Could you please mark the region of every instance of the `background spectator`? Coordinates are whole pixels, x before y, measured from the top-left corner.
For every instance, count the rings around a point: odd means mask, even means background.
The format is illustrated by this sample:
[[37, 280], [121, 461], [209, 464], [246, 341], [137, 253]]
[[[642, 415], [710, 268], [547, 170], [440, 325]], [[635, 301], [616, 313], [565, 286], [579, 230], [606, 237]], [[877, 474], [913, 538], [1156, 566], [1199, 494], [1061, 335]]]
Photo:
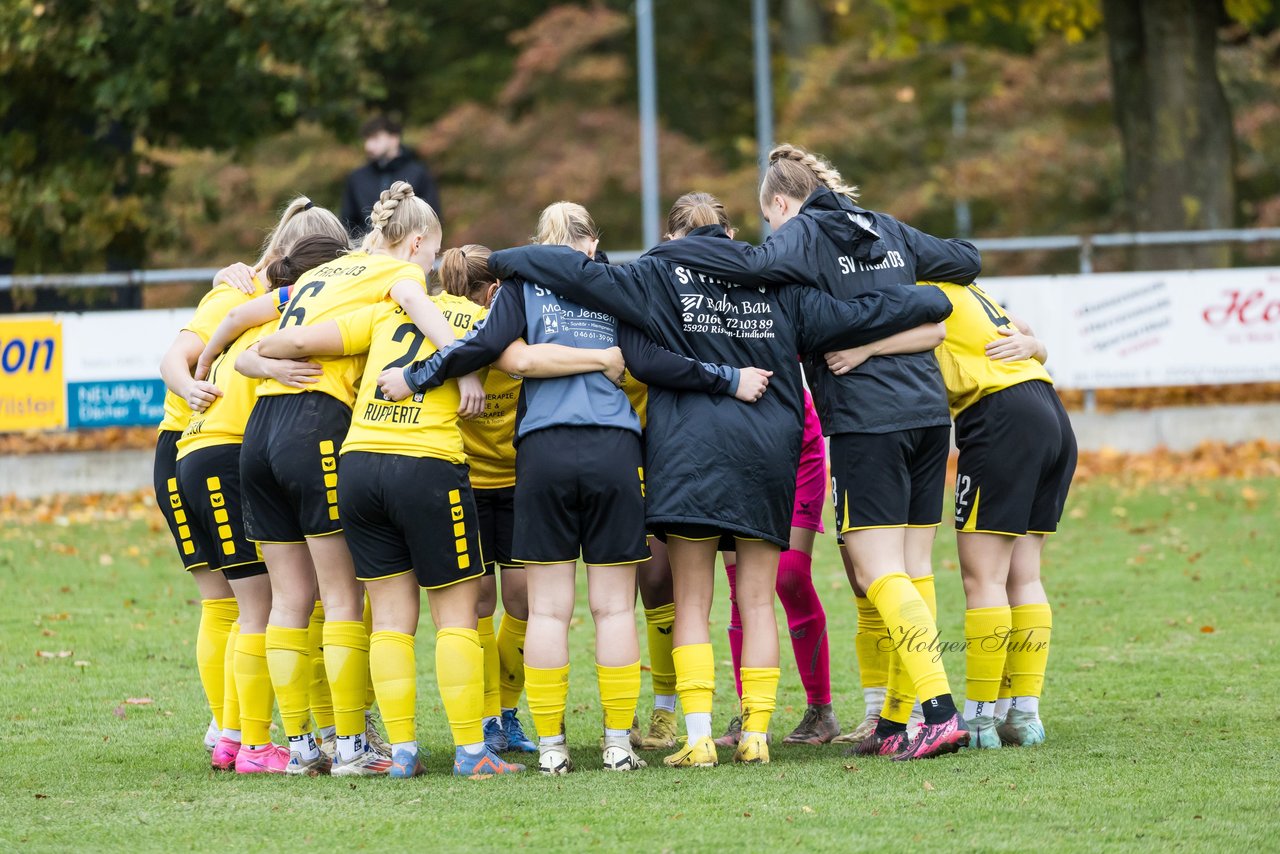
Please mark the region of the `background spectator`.
[[365, 231], [370, 212], [381, 192], [389, 188], [394, 182], [404, 180], [412, 185], [416, 195], [426, 200], [436, 212], [440, 215], [440, 200], [436, 181], [424, 163], [402, 144], [402, 127], [398, 120], [385, 115], [379, 115], [366, 122], [361, 129], [368, 163], [350, 174], [347, 179], [339, 215], [345, 227], [354, 234]]

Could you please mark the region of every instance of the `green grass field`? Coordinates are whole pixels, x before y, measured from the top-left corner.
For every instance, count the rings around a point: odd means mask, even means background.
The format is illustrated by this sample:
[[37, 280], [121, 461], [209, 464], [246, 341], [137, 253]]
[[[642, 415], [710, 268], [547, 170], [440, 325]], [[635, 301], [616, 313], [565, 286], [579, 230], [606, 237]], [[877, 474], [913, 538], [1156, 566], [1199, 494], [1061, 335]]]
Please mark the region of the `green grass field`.
[[[0, 737], [0, 850], [333, 850], [571, 848], [670, 850], [997, 850], [1131, 848], [1266, 850], [1280, 837], [1276, 736], [1280, 731], [1280, 681], [1276, 677], [1280, 583], [1280, 511], [1276, 482], [1221, 481], [1137, 490], [1093, 482], [1076, 488], [1063, 533], [1050, 545], [1044, 574], [1056, 607], [1054, 643], [1042, 712], [1050, 738], [1042, 747], [957, 755], [911, 765], [845, 757], [840, 749], [776, 747], [769, 766], [675, 772], [657, 766], [627, 776], [598, 772], [596, 685], [588, 652], [593, 630], [580, 593], [568, 725], [579, 772], [561, 779], [454, 780], [448, 773], [452, 755], [433, 679], [429, 618], [420, 636], [420, 739], [433, 750], [428, 777], [413, 781], [268, 778], [213, 774], [200, 743], [209, 716], [195, 674], [193, 646], [199, 610], [192, 585], [174, 566], [171, 543], [143, 518], [37, 525], [6, 517], [0, 530], [0, 693], [6, 722]], [[852, 654], [855, 611], [830, 536], [820, 540], [814, 573], [829, 614], [837, 710], [851, 726], [863, 709]], [[944, 529], [935, 552], [944, 638], [959, 638], [963, 607], [952, 534]], [[803, 696], [784, 640], [783, 677], [774, 731], [785, 733], [803, 710]], [[719, 654], [716, 728], [733, 713], [723, 608], [713, 629]], [[963, 694], [963, 655], [946, 657], [957, 699]]]

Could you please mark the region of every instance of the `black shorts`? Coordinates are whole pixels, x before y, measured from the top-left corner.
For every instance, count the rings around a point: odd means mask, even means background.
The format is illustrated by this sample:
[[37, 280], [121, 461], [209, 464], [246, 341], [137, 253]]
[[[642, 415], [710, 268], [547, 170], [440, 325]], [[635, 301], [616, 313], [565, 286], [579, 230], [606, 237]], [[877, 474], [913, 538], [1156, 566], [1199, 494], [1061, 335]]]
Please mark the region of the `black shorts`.
[[210, 567], [219, 570], [229, 579], [236, 580], [262, 574], [267, 572], [256, 545], [245, 538], [242, 517], [240, 475], [240, 444], [225, 444], [198, 449], [184, 456], [177, 464], [179, 486], [184, 503], [188, 509], [193, 535], [202, 551], [209, 556]]
[[338, 454], [350, 424], [351, 410], [337, 399], [320, 391], [259, 397], [247, 423], [241, 454], [241, 476], [245, 533], [250, 540], [262, 543], [303, 543], [306, 538], [337, 533], [343, 529], [338, 510]]
[[184, 504], [177, 475], [176, 446], [182, 432], [165, 430], [158, 433], [153, 469], [153, 482], [157, 504], [165, 518], [184, 568], [189, 571], [208, 568], [209, 562], [207, 553], [196, 539], [192, 528], [189, 508]]
[[932, 527], [941, 523], [947, 460], [950, 449], [950, 428], [943, 425], [876, 434], [866, 433], [843, 433], [830, 436], [830, 460], [833, 500], [838, 534], [865, 529], [899, 527]]
[[529, 564], [567, 563], [580, 559], [592, 566], [632, 564], [650, 558], [646, 535], [642, 460], [639, 435], [625, 429], [598, 427], [553, 427], [535, 431], [521, 439], [516, 456], [515, 516], [518, 524], [513, 538], [512, 556], [517, 562]]
[[348, 524], [345, 533], [360, 581], [374, 581], [414, 571], [420, 587], [431, 589], [443, 587], [485, 574], [477, 521], [477, 514], [466, 467], [439, 459], [353, 451], [341, 457], [339, 496], [340, 512]]
[[684, 539], [690, 541], [717, 541], [717, 551], [733, 551], [737, 549], [736, 540], [742, 540], [756, 542], [764, 542], [760, 537], [748, 537], [710, 525], [696, 524], [665, 524], [659, 537], [665, 544], [670, 538]]
[[506, 568], [520, 566], [512, 560], [512, 542], [514, 531], [514, 504], [515, 486], [491, 489], [474, 489], [473, 493], [478, 516], [478, 526], [482, 552], [485, 557], [485, 574], [494, 574], [497, 567]]
[[1077, 445], [1068, 415], [1051, 384], [1035, 379], [986, 395], [956, 417], [956, 438], [959, 454], [957, 469], [955, 523], [957, 531], [1014, 535], [1054, 533], [1061, 517], [1077, 461]]

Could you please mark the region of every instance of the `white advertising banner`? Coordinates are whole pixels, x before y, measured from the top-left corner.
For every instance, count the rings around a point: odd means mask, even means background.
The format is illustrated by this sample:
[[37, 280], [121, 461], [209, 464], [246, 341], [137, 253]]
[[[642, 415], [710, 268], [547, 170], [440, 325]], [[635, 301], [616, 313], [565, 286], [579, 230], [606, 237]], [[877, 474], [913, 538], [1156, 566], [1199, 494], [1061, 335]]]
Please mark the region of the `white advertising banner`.
[[1253, 268], [1247, 269], [995, 278], [981, 280], [982, 288], [1007, 309], [1030, 323], [1049, 349], [1048, 366], [1058, 386], [1065, 388], [1147, 387], [1280, 381], [1280, 268]]

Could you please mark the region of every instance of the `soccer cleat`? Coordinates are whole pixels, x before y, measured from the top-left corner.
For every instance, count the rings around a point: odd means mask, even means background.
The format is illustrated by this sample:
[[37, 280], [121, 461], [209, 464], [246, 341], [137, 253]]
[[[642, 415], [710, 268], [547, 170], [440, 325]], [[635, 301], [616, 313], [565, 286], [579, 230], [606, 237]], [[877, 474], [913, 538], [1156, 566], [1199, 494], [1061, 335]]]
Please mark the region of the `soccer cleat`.
[[241, 742], [224, 737], [220, 737], [211, 757], [211, 766], [214, 770], [223, 771], [235, 771], [237, 756], [241, 748]]
[[393, 767], [393, 760], [380, 754], [371, 747], [354, 759], [349, 761], [339, 760], [332, 765], [330, 772], [331, 776], [387, 776]]
[[539, 744], [539, 770], [542, 774], [551, 775], [563, 775], [573, 771], [573, 766], [566, 743], [547, 745]]
[[529, 753], [538, 752], [538, 745], [528, 738], [518, 718], [516, 710], [511, 709], [502, 711], [502, 725], [507, 741], [507, 750]]
[[508, 738], [502, 724], [499, 719], [494, 718], [485, 723], [483, 729], [484, 742], [487, 749], [495, 753], [500, 753], [509, 749]]
[[869, 713], [853, 731], [839, 735], [832, 739], [832, 743], [851, 744], [859, 744], [875, 731], [880, 719], [879, 714]]
[[272, 773], [277, 774], [286, 773], [286, 767], [290, 761], [290, 752], [284, 747], [273, 744], [267, 744], [255, 748], [247, 746], [242, 746], [236, 755], [234, 769], [237, 774]]
[[996, 729], [1000, 742], [1006, 745], [1015, 746], [1032, 746], [1044, 743], [1046, 736], [1043, 724], [1037, 714], [1010, 708], [1003, 723], [998, 725]]
[[938, 724], [924, 724], [916, 738], [904, 749], [892, 757], [892, 761], [907, 761], [930, 758], [956, 752], [969, 744], [970, 733], [965, 729], [963, 720], [959, 714], [952, 714], [947, 720]]
[[331, 764], [336, 760], [337, 741], [335, 736], [324, 740], [318, 733], [316, 736], [317, 747], [324, 756], [329, 760]]
[[221, 737], [221, 730], [218, 726], [215, 719], [211, 719], [209, 726], [206, 731], [203, 742], [206, 751], [212, 753], [215, 751], [218, 742]]
[[737, 746], [733, 759], [735, 764], [768, 764], [770, 760], [767, 740], [764, 735], [754, 733], [743, 738]]
[[639, 749], [648, 750], [674, 749], [676, 745], [676, 735], [677, 729], [675, 712], [659, 708], [655, 708], [652, 712], [647, 734], [640, 739]]
[[[479, 754], [469, 754], [463, 747], [456, 747], [453, 775], [477, 779], [484, 779], [497, 775], [516, 774], [526, 770], [525, 764], [509, 763], [487, 748]], [[567, 748], [564, 754], [567, 761]], [[564, 744], [557, 747], [564, 748]]]
[[375, 751], [385, 758], [390, 760], [392, 752], [390, 745], [383, 737], [380, 730], [380, 717], [376, 711], [366, 712], [366, 721], [365, 742], [369, 749]]
[[874, 731], [848, 751], [848, 755], [877, 756], [892, 757], [909, 745], [910, 740], [905, 731], [896, 732], [886, 736], [880, 736]]
[[916, 738], [924, 724], [923, 712], [918, 703], [911, 711], [907, 724], [907, 730], [908, 738], [912, 740]]
[[[642, 738], [639, 727], [638, 714], [635, 714], [628, 734], [630, 746], [634, 749], [640, 749]], [[603, 749], [605, 745], [602, 739], [601, 747]]]
[[297, 776], [322, 776], [330, 773], [333, 763], [323, 752], [319, 752], [316, 757], [305, 761], [297, 751], [290, 751], [288, 762], [284, 770], [286, 774]]
[[621, 738], [613, 737], [606, 737], [602, 755], [603, 769], [610, 771], [631, 771], [647, 767], [647, 763], [636, 755], [628, 737]]
[[718, 756], [716, 750], [716, 742], [710, 736], [705, 736], [692, 743], [688, 743], [676, 753], [664, 758], [664, 764], [669, 767], [714, 767], [718, 765]]
[[784, 738], [784, 744], [807, 744], [818, 745], [832, 742], [840, 733], [840, 726], [830, 703], [821, 705], [809, 705], [801, 721], [791, 733]]
[[736, 716], [731, 719], [723, 736], [714, 740], [716, 745], [726, 747], [732, 747], [737, 745], [741, 738], [742, 726], [742, 717]]
[[418, 752], [406, 749], [395, 750], [387, 775], [392, 778], [410, 778], [425, 774], [426, 770], [421, 760]]
[[968, 746], [975, 749], [998, 749], [1001, 745], [1001, 740], [998, 734], [994, 717], [989, 715], [981, 715], [964, 721], [964, 725], [970, 736]]

